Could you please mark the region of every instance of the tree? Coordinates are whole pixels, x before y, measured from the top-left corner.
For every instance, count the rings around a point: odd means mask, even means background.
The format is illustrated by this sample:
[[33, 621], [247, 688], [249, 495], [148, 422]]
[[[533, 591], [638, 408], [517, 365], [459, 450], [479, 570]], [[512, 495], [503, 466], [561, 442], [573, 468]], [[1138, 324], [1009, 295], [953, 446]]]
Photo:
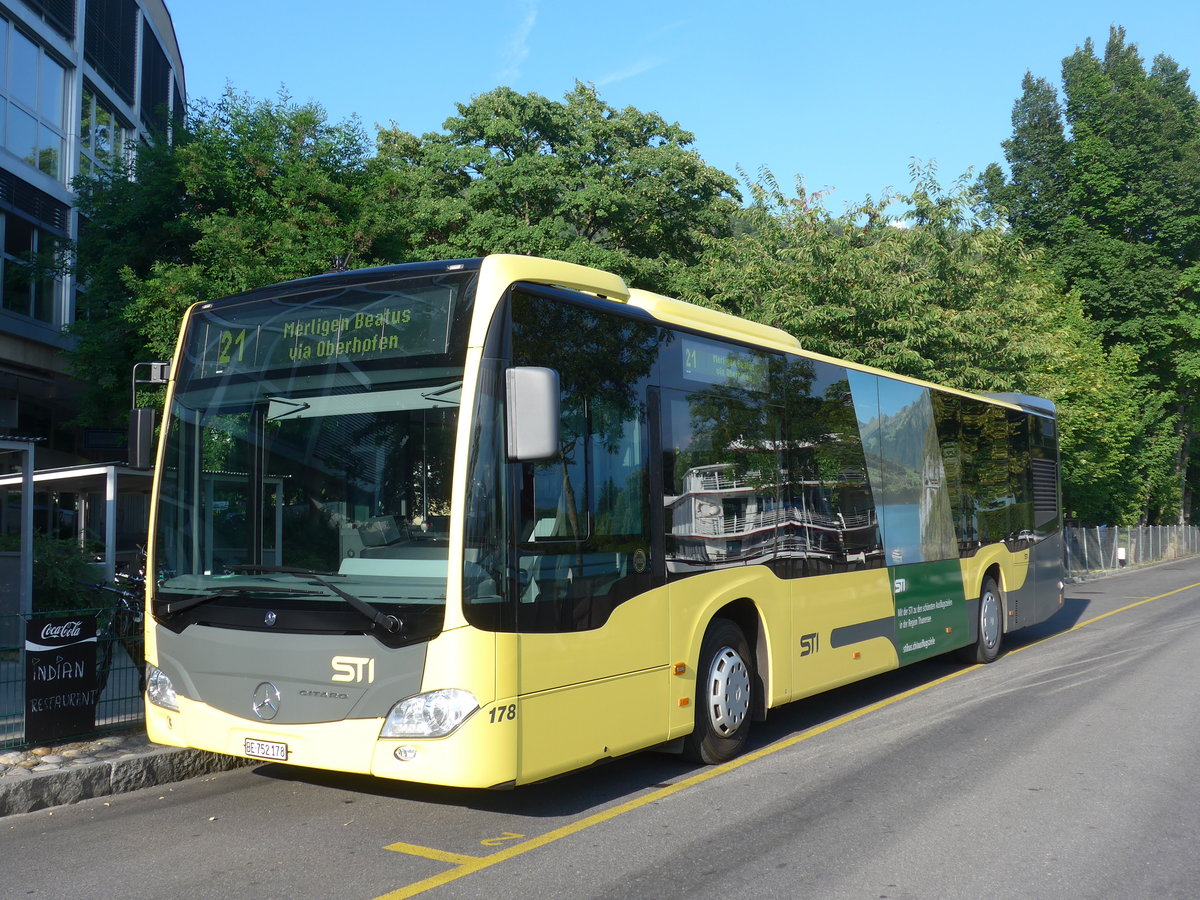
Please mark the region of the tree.
[[993, 206], [1003, 206], [1015, 232], [1022, 238], [1035, 240], [1057, 228], [1066, 217], [1067, 201], [1064, 174], [1068, 149], [1060, 104], [1055, 89], [1050, 83], [1027, 72], [1022, 83], [1022, 95], [1015, 103], [1012, 115], [1013, 136], [1002, 144], [1013, 172], [1011, 184], [1007, 184], [1000, 166], [992, 163], [984, 172], [981, 183]]
[[[1069, 504], [1088, 521], [1118, 521], [1138, 504], [1137, 482], [1131, 476], [1141, 403], [1130, 355], [1103, 348], [1075, 293], [1067, 292], [1041, 252], [1029, 249], [1005, 227], [979, 219], [972, 211], [977, 198], [962, 178], [951, 192], [942, 190], [930, 169], [915, 167], [912, 192], [863, 203], [836, 217], [800, 186], [795, 197], [785, 196], [768, 173], [750, 189], [754, 200], [737, 237], [709, 241], [704, 258], [675, 287], [688, 298], [790, 331], [807, 349], [971, 391], [1020, 391], [1046, 396], [1060, 404], [1065, 485]], [[888, 216], [897, 203], [907, 207], [899, 223]]]
[[980, 181], [992, 211], [1006, 218], [1016, 235], [1041, 248], [1099, 328], [1105, 347], [1129, 347], [1149, 418], [1144, 421], [1140, 456], [1166, 468], [1142, 470], [1140, 519], [1154, 521], [1188, 516], [1190, 504], [1188, 486], [1197, 476], [1187, 474], [1199, 406], [1195, 388], [1200, 372], [1200, 268], [1200, 105], [1188, 85], [1188, 73], [1167, 56], [1158, 56], [1148, 71], [1122, 28], [1113, 27], [1101, 59], [1090, 40], [1063, 61], [1063, 103], [1050, 83], [1027, 74], [1013, 113], [1013, 136], [1002, 145], [1011, 173], [1007, 179], [998, 165], [990, 166]]
[[79, 418], [93, 424], [110, 423], [128, 410], [132, 364], [159, 358], [149, 351], [138, 323], [123, 316], [131, 300], [127, 279], [146, 278], [157, 262], [177, 262], [190, 258], [190, 246], [199, 237], [193, 225], [184, 218], [185, 194], [174, 149], [162, 143], [140, 147], [136, 159], [125, 167], [76, 182], [81, 220], [80, 238], [75, 249], [76, 274], [81, 288], [77, 296], [76, 319], [70, 329], [77, 340], [70, 361], [84, 388]]
[[660, 286], [672, 265], [693, 262], [700, 253], [700, 235], [722, 234], [735, 210], [736, 179], [706, 165], [692, 146], [693, 135], [659, 116], [628, 107], [620, 111], [603, 102], [593, 86], [577, 83], [561, 102], [501, 87], [458, 105], [458, 115], [446, 120], [445, 132], [417, 138], [394, 127], [380, 133], [380, 157], [395, 171], [410, 171], [415, 192], [414, 240], [428, 259], [506, 252], [548, 256], [610, 270], [648, 287]]
[[80, 208], [87, 221], [78, 249], [79, 276], [86, 288], [75, 330], [79, 340], [72, 359], [76, 374], [92, 388], [84, 408], [84, 418], [109, 422], [126, 408], [131, 364], [138, 360], [171, 358], [182, 313], [192, 303], [328, 270], [335, 259], [359, 264], [373, 262], [375, 241], [387, 238], [378, 208], [368, 201], [370, 142], [356, 120], [332, 125], [319, 105], [294, 103], [287, 96], [260, 102], [229, 89], [217, 102], [198, 106], [176, 146], [159, 144], [141, 148], [131, 173], [119, 173], [80, 185]]

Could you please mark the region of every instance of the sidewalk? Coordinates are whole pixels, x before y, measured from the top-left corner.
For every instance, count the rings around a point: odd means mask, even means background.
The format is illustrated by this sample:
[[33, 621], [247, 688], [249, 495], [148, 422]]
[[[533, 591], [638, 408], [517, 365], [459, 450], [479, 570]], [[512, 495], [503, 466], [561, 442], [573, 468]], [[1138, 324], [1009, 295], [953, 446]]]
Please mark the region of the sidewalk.
[[0, 751], [0, 816], [22, 813], [140, 789], [246, 765], [248, 760], [200, 751], [165, 747], [152, 743], [140, 731], [110, 735], [90, 740], [22, 750]]

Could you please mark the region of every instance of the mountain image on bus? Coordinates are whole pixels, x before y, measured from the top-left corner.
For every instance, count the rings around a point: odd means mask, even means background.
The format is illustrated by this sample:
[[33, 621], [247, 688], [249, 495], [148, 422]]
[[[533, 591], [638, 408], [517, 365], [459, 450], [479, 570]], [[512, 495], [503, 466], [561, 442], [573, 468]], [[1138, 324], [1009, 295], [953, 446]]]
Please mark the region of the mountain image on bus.
[[154, 478], [146, 617], [147, 727], [153, 741], [257, 759], [436, 785], [494, 788], [530, 783], [640, 750], [663, 747], [705, 765], [730, 760], [743, 750], [751, 727], [777, 706], [951, 651], [973, 664], [992, 662], [1009, 632], [1048, 619], [1064, 602], [1057, 420], [1052, 402], [1023, 394], [973, 395], [808, 352], [786, 332], [628, 286], [615, 274], [552, 260], [495, 254], [484, 258], [389, 266], [317, 276], [193, 306], [185, 316], [171, 370]]

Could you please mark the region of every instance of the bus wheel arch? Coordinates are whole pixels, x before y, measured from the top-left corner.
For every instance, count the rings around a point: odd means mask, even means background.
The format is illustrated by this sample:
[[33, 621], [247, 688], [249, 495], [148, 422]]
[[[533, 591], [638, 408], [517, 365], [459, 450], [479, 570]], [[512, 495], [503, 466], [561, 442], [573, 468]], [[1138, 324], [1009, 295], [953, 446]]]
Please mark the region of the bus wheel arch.
[[753, 600], [744, 597], [728, 603], [714, 614], [713, 618], [721, 617], [732, 620], [741, 630], [749, 645], [753, 670], [752, 674], [754, 691], [752, 711], [753, 721], [764, 721], [767, 715], [770, 680], [770, 662], [765, 628], [762, 616]]
[[695, 718], [693, 731], [683, 739], [682, 756], [690, 761], [705, 764], [723, 763], [739, 755], [745, 745], [760, 690], [757, 685], [755, 657], [743, 624], [736, 618], [725, 616], [724, 610], [709, 621], [700, 645], [696, 676]]

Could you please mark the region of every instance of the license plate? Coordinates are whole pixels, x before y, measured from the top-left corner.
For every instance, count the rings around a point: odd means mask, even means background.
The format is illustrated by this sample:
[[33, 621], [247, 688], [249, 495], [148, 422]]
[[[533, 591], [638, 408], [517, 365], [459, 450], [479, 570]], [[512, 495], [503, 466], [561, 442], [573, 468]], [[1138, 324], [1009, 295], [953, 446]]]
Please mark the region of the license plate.
[[288, 761], [288, 748], [286, 743], [265, 741], [254, 739], [246, 738], [244, 742], [245, 754], [249, 757], [280, 761]]

